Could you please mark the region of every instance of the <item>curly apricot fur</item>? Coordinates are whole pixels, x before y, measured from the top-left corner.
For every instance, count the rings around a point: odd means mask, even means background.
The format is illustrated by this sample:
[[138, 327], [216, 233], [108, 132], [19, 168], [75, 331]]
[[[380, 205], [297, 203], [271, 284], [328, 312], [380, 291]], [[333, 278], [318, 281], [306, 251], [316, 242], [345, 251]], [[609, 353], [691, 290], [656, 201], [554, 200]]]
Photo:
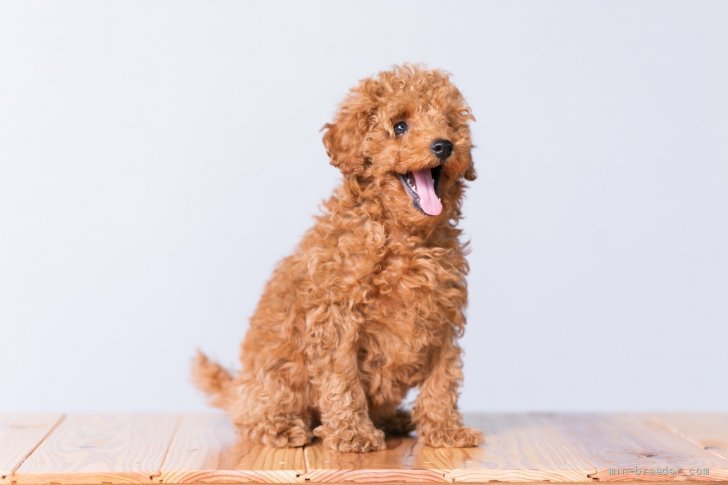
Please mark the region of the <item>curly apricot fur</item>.
[[[461, 351], [456, 342], [465, 328], [467, 254], [458, 227], [465, 181], [475, 179], [468, 122], [474, 119], [463, 98], [444, 72], [406, 64], [362, 81], [348, 95], [332, 123], [325, 125], [324, 142], [332, 164], [340, 169], [344, 178], [293, 254], [279, 262], [260, 299], [241, 349], [241, 370], [234, 375], [200, 354], [196, 360], [195, 377], [200, 387], [211, 395], [213, 403], [225, 409], [244, 437], [275, 447], [302, 446], [316, 436], [331, 450], [362, 452], [385, 449], [384, 433], [407, 433], [414, 427], [425, 444], [440, 447], [466, 447], [479, 445], [483, 438], [479, 431], [464, 427], [456, 403], [462, 379]], [[396, 174], [435, 166], [439, 161], [429, 150], [433, 139], [451, 139], [454, 149], [444, 166], [438, 188], [444, 211], [432, 217], [415, 208]], [[421, 388], [411, 414], [399, 408], [409, 388]], [[410, 127], [405, 135], [395, 136], [392, 125], [405, 119]]]

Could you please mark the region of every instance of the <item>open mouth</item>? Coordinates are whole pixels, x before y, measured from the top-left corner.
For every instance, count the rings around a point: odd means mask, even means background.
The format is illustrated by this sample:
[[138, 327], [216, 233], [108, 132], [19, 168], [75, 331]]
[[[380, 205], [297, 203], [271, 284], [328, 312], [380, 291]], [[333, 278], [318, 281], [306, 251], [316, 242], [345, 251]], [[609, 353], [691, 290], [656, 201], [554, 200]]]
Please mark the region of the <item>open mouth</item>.
[[437, 192], [442, 169], [441, 165], [436, 167], [413, 171], [398, 175], [406, 191], [411, 198], [414, 207], [428, 215], [433, 216], [439, 215], [442, 210], [442, 204]]

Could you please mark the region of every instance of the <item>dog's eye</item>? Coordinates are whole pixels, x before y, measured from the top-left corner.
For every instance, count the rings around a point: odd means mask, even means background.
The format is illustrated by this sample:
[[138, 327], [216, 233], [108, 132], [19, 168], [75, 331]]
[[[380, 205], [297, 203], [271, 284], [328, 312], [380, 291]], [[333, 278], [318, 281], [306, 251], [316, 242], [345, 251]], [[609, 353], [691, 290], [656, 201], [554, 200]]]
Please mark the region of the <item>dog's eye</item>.
[[406, 122], [405, 121], [401, 121], [397, 123], [393, 127], [395, 135], [401, 135], [407, 132], [408, 128], [408, 126]]

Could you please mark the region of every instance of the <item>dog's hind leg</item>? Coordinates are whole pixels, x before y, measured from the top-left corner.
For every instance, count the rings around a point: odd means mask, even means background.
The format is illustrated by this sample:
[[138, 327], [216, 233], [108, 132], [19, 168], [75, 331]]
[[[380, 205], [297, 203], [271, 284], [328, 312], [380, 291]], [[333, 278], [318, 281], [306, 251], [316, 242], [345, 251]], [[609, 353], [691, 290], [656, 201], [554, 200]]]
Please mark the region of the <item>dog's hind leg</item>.
[[303, 416], [299, 414], [262, 414], [255, 424], [248, 428], [248, 436], [253, 440], [255, 440], [265, 445], [275, 447], [299, 447], [303, 446], [311, 441], [312, 435], [310, 428]]
[[309, 443], [312, 437], [311, 426], [311, 415], [305, 404], [304, 389], [292, 387], [289, 381], [268, 375], [263, 379], [255, 379], [241, 384], [236, 391], [236, 401], [229, 411], [235, 424], [243, 436], [253, 441], [272, 447], [299, 447]]
[[399, 408], [395, 405], [388, 405], [372, 406], [370, 409], [370, 416], [376, 427], [384, 431], [386, 435], [406, 435], [415, 429], [415, 427], [410, 412], [407, 410]]

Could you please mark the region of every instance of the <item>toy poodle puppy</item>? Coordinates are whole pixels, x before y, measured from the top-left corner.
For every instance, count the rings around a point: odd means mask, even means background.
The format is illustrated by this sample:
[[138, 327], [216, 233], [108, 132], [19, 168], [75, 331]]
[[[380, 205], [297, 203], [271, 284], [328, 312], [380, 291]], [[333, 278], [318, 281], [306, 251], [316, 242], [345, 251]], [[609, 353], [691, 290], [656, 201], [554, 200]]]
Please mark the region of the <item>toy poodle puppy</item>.
[[[465, 427], [456, 403], [462, 379], [461, 351], [456, 340], [464, 333], [467, 298], [465, 244], [460, 241], [461, 204], [466, 182], [475, 179], [468, 122], [474, 119], [460, 92], [443, 72], [405, 64], [362, 81], [347, 95], [332, 123], [325, 124], [323, 140], [331, 163], [343, 173], [342, 181], [292, 255], [279, 262], [262, 295], [241, 348], [241, 370], [234, 374], [199, 354], [193, 367], [196, 384], [212, 396], [212, 403], [225, 409], [242, 435], [263, 444], [278, 447], [304, 446], [316, 435], [330, 451], [363, 452], [385, 449], [385, 433], [407, 433], [415, 428], [423, 443], [435, 447], [473, 447], [484, 440], [480, 431]], [[412, 412], [399, 408], [409, 388], [420, 387]]]

